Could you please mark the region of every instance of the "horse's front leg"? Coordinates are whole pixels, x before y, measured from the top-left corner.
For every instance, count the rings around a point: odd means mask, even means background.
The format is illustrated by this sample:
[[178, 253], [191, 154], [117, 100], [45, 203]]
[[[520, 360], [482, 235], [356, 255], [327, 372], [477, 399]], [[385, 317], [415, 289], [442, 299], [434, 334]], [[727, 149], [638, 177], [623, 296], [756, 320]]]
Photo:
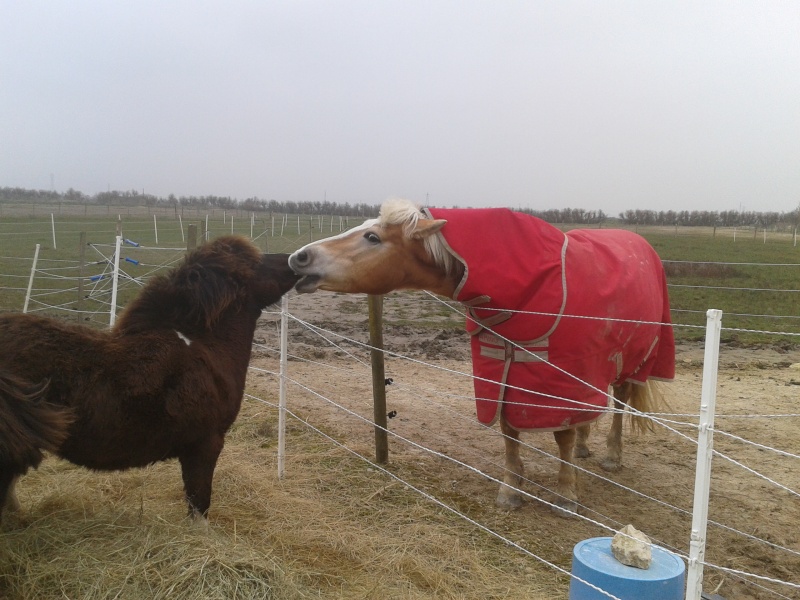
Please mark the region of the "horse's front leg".
[[214, 435], [199, 443], [186, 449], [180, 454], [179, 459], [181, 466], [189, 517], [198, 525], [207, 525], [207, 516], [210, 505], [213, 475], [218, 458], [224, 443], [223, 437]]
[[579, 425], [576, 429], [577, 433], [574, 455], [577, 458], [586, 458], [590, 456], [591, 452], [588, 447], [588, 440], [591, 429], [591, 424]]
[[554, 432], [554, 436], [559, 449], [559, 455], [561, 460], [558, 479], [555, 504], [560, 509], [554, 509], [559, 516], [569, 516], [562, 511], [577, 513], [577, 474], [573, 462], [573, 455], [576, 433], [574, 428]]
[[622, 461], [622, 436], [624, 411], [630, 392], [631, 383], [627, 383], [613, 388], [613, 394], [615, 398], [614, 407], [614, 411], [612, 415], [612, 424], [606, 439], [607, 451], [606, 457], [601, 461], [600, 465], [605, 471], [615, 472], [620, 470]]
[[520, 457], [519, 444], [519, 432], [508, 424], [505, 417], [501, 415], [500, 422], [501, 431], [504, 437], [505, 451], [505, 471], [496, 502], [497, 507], [507, 510], [513, 510], [522, 506], [522, 497], [518, 489], [521, 485], [524, 468]]

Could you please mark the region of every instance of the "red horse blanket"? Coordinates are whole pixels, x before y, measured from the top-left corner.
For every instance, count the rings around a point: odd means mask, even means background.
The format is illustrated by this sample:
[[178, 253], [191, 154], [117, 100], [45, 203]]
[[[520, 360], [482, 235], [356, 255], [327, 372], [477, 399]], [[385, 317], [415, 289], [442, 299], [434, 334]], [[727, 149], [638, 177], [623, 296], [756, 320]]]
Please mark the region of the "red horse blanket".
[[448, 220], [441, 232], [451, 253], [465, 266], [465, 273], [453, 296], [468, 307], [467, 328], [470, 334], [478, 420], [488, 425], [497, 421], [501, 410], [511, 426], [519, 430], [559, 430], [595, 420], [607, 405], [609, 385], [630, 381], [643, 384], [648, 378], [671, 380], [674, 376], [674, 346], [665, 276], [660, 258], [642, 236], [623, 230], [575, 230], [565, 233], [538, 218], [504, 209], [429, 209], [424, 209], [431, 218]]

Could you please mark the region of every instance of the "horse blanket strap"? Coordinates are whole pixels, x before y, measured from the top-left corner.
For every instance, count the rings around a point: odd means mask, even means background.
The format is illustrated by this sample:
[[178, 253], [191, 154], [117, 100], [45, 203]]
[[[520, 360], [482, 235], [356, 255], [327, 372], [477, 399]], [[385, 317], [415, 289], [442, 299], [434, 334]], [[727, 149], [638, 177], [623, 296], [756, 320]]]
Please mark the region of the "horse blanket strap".
[[548, 355], [546, 350], [540, 351], [523, 349], [519, 350], [514, 347], [510, 342], [506, 342], [503, 348], [493, 348], [486, 346], [481, 346], [480, 351], [481, 355], [489, 358], [511, 362], [536, 362], [547, 361]]
[[481, 357], [503, 361], [503, 373], [500, 382], [500, 394], [497, 401], [504, 401], [506, 390], [506, 382], [512, 363], [539, 362], [547, 362], [549, 357], [548, 350], [548, 340], [521, 342], [517, 344], [503, 339], [490, 331], [482, 331], [478, 336]]
[[674, 377], [674, 343], [665, 278], [660, 258], [643, 238], [625, 230], [575, 230], [565, 233], [538, 218], [504, 209], [426, 209], [427, 216], [448, 221], [441, 232], [449, 251], [464, 265], [464, 274], [452, 298], [468, 306], [466, 326], [471, 342], [477, 417], [482, 423], [493, 424], [501, 414], [517, 430], [557, 430], [596, 420], [606, 406], [608, 386], [628, 381], [643, 383], [652, 378], [669, 380]]
[[468, 315], [477, 326], [468, 332], [472, 335], [477, 335], [485, 328], [492, 329], [490, 328], [506, 321], [512, 317], [513, 313], [508, 311], [497, 311], [494, 315], [481, 319], [473, 309], [468, 307]]
[[484, 304], [491, 301], [491, 296], [484, 295], [473, 298], [469, 300], [465, 300], [461, 302], [463, 305], [468, 307], [481, 304]]

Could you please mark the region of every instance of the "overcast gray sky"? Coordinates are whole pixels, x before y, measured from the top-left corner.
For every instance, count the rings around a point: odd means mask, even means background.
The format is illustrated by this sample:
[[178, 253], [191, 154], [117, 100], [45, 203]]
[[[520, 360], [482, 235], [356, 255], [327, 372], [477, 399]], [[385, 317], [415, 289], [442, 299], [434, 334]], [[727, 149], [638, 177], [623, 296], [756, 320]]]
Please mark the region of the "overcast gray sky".
[[800, 203], [800, 3], [796, 1], [677, 0], [589, 1], [293, 1], [0, 1], [0, 186], [82, 191], [137, 190], [158, 195], [217, 195], [247, 198], [378, 203], [394, 195], [436, 205], [601, 209], [612, 215], [631, 208], [690, 210], [794, 210]]

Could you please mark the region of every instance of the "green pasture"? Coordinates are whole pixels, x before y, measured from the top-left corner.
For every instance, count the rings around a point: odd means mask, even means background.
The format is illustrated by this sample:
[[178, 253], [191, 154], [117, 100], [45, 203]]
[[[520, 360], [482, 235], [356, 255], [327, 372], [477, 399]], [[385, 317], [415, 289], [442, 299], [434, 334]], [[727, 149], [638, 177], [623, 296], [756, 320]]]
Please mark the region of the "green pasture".
[[[14, 217], [0, 216], [0, 310], [22, 310], [36, 243], [41, 246], [30, 311], [44, 310], [47, 305], [67, 308], [56, 312], [104, 325], [109, 321], [110, 281], [106, 278], [89, 280], [108, 272], [118, 226], [123, 238], [139, 244], [138, 248], [125, 243], [119, 255], [124, 276], [119, 288], [118, 305], [123, 306], [137, 291], [147, 277], [178, 262], [190, 241], [190, 226], [194, 227], [199, 242], [207, 231], [208, 238], [233, 233], [251, 237], [260, 248], [270, 252], [290, 252], [312, 240], [331, 235], [360, 223], [360, 219], [341, 220], [335, 216], [264, 214], [217, 210], [207, 216], [179, 218], [177, 214], [148, 215], [110, 214], [101, 216], [73, 215]], [[800, 344], [800, 251], [791, 234], [746, 230], [699, 228], [641, 228], [636, 230], [651, 243], [665, 262], [677, 338], [693, 340], [704, 337], [705, 312], [711, 307], [723, 310], [723, 340], [731, 343]], [[81, 232], [87, 240], [81, 264]], [[77, 288], [77, 279], [84, 280], [81, 294]], [[52, 244], [55, 224], [56, 245]]]
[[[739, 233], [735, 239], [730, 231], [714, 233], [710, 228], [676, 234], [664, 232], [639, 231], [653, 246], [665, 262], [673, 320], [676, 324], [694, 326], [706, 324], [706, 309], [713, 308], [723, 310], [722, 341], [747, 343], [800, 344], [800, 293], [800, 246], [795, 246], [793, 235], [768, 233], [765, 241], [760, 231], [755, 237], [752, 231]], [[687, 327], [676, 327], [676, 334], [679, 339], [703, 339], [704, 330]], [[757, 332], [786, 332], [794, 335], [775, 335]]]
[[314, 239], [340, 232], [340, 227], [353, 226], [336, 217], [322, 217], [303, 215], [256, 215], [215, 212], [207, 217], [186, 219], [168, 215], [130, 216], [117, 214], [104, 216], [58, 216], [0, 217], [0, 310], [22, 310], [37, 244], [39, 248], [37, 266], [28, 310], [107, 325], [110, 319], [111, 278], [117, 231], [125, 241], [120, 250], [121, 275], [116, 306], [121, 307], [134, 296], [149, 276], [172, 266], [182, 258], [191, 242], [192, 234], [198, 244], [206, 236], [210, 239], [231, 233], [250, 237], [262, 250], [270, 252], [290, 252]]

